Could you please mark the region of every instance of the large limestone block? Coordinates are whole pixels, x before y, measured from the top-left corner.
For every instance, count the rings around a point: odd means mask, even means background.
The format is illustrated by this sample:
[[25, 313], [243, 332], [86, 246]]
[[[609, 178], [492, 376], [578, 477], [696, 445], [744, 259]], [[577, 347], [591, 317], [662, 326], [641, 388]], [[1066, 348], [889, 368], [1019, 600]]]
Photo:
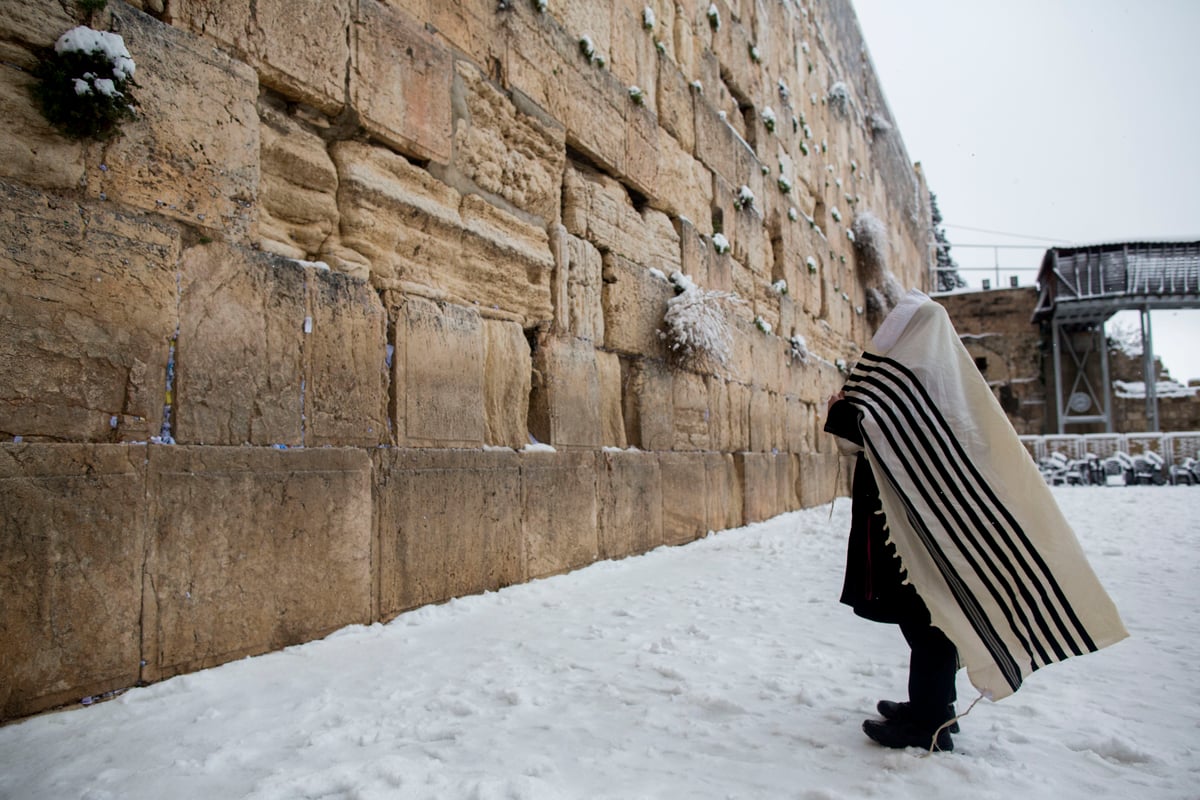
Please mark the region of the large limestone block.
[[[75, 10], [71, 5], [65, 5], [49, 0], [5, 0], [1, 7], [3, 12], [0, 16], [0, 41], [19, 43], [30, 49], [52, 47], [62, 33], [79, 24], [74, 14]], [[30, 69], [34, 63], [32, 59], [19, 65]]]
[[722, 530], [742, 526], [744, 517], [743, 490], [734, 454], [729, 453], [706, 453], [705, 458], [707, 507], [707, 530]]
[[601, 253], [590, 243], [566, 232], [564, 227], [556, 226], [552, 238], [555, 260], [555, 270], [552, 285], [556, 329], [562, 333], [597, 343], [604, 342], [604, 318], [602, 304], [602, 271], [603, 265]]
[[420, 20], [376, 0], [359, 0], [355, 22], [356, 46], [350, 78], [350, 95], [363, 125], [370, 134], [400, 151], [416, 158], [448, 163], [451, 157], [452, 137], [451, 90], [454, 74], [451, 54], [425, 30]]
[[48, 445], [4, 443], [0, 447], [0, 582], [3, 589], [0, 611], [0, 720], [33, 713], [84, 697], [134, 685], [139, 677], [142, 568], [145, 531], [144, 446], [108, 445]]
[[146, 441], [161, 429], [170, 341], [178, 323], [175, 278], [180, 246], [178, 230], [155, 219], [117, 212], [109, 206], [82, 204], [0, 181], [0, 227], [7, 233], [0, 254], [0, 415], [0, 437], [22, 436], [29, 440], [106, 441]]
[[[625, 113], [625, 153], [622, 177], [626, 184], [657, 207], [665, 206], [664, 194], [669, 187], [663, 185], [660, 179], [660, 162], [659, 139], [660, 128], [652, 108], [637, 103], [631, 98]], [[647, 99], [645, 103], [653, 103], [652, 99]]]
[[409, 9], [413, 18], [425, 21], [427, 28], [431, 28], [439, 41], [445, 41], [464, 54], [475, 64], [491, 65], [497, 72], [504, 56], [505, 46], [504, 26], [507, 14], [497, 13], [498, 5], [491, 0], [399, 0], [388, 0], [388, 4]]
[[236, 240], [248, 238], [254, 224], [258, 190], [260, 153], [257, 78], [252, 69], [202, 40], [122, 4], [108, 6], [138, 67], [136, 76], [140, 106], [138, 119], [125, 125], [105, 151], [104, 169], [89, 173], [88, 188], [93, 195], [176, 218]]
[[735, 454], [739, 473], [742, 479], [744, 502], [744, 525], [769, 519], [778, 513], [778, 479], [776, 474], [777, 458], [769, 453], [759, 453], [745, 452]]
[[180, 267], [180, 322], [175, 354], [175, 377], [172, 411], [172, 435], [181, 444], [243, 445], [303, 445], [304, 384], [303, 343], [306, 312], [305, 270], [295, 262], [222, 243], [194, 246], [184, 252]]
[[751, 398], [754, 391], [749, 387], [739, 382], [728, 382], [727, 387], [729, 398], [728, 410], [729, 420], [729, 433], [730, 437], [728, 451], [742, 451], [752, 449], [751, 422]]
[[591, 342], [571, 338], [549, 337], [540, 342], [533, 356], [535, 376], [530, 399], [530, 432], [539, 442], [556, 446], [598, 447], [602, 445], [601, 386], [596, 352]]
[[605, 450], [597, 454], [597, 495], [599, 514], [599, 559], [610, 559], [643, 553], [663, 544], [663, 503], [661, 475], [658, 456], [652, 453], [633, 451]]
[[484, 368], [486, 363], [485, 337], [483, 323], [476, 309], [411, 297], [404, 303], [396, 323], [393, 363], [396, 392], [396, 431], [398, 444], [422, 447], [477, 447], [483, 444], [486, 433]]
[[760, 162], [750, 146], [708, 100], [707, 95], [695, 95], [693, 105], [696, 142], [695, 149], [696, 158], [736, 190], [746, 184], [754, 193], [756, 198], [763, 198], [763, 180]]
[[830, 502], [837, 496], [847, 496], [849, 492], [849, 475], [852, 469], [854, 459], [850, 457], [840, 458], [837, 453], [825, 454], [810, 453], [796, 455], [797, 464], [795, 485], [800, 508], [809, 508]]
[[655, 204], [677, 218], [689, 221], [702, 233], [709, 236], [712, 232], [712, 175], [709, 170], [681, 147], [663, 128], [656, 128], [656, 143], [653, 149], [657, 157], [653, 188], [649, 194], [655, 199]]
[[556, 221], [561, 213], [561, 187], [565, 156], [565, 134], [563, 128], [545, 122], [534, 116], [519, 112], [511, 100], [474, 66], [464, 61], [456, 61], [454, 89], [457, 106], [464, 109], [455, 119], [453, 163], [458, 172], [483, 191], [502, 198], [516, 207], [549, 223]]
[[561, 573], [585, 566], [597, 560], [599, 551], [596, 462], [594, 452], [550, 452], [526, 451], [521, 454], [521, 486], [524, 541], [530, 579]]
[[85, 180], [84, 144], [59, 135], [50, 125], [42, 114], [32, 94], [35, 81], [27, 70], [6, 62], [0, 64], [0, 177], [35, 187], [50, 189], [77, 189]]
[[304, 322], [305, 381], [304, 386], [305, 442], [307, 446], [354, 446], [371, 447], [390, 441], [388, 426], [387, 315], [376, 292], [365, 282], [345, 275], [309, 266], [305, 269], [308, 313]]
[[[606, 4], [571, 0], [569, 9], [555, 9], [553, 14], [535, 13], [531, 4], [516, 3], [506, 15], [507, 48], [505, 62], [506, 84], [564, 125], [567, 144], [619, 176], [625, 173], [625, 114], [630, 103], [626, 86], [609, 70], [589, 61], [581, 52], [580, 40], [586, 35], [591, 39], [597, 55], [612, 59], [608, 40], [610, 7]], [[589, 21], [576, 27], [571, 21], [573, 13], [584, 16]]]
[[627, 441], [623, 410], [624, 394], [620, 358], [614, 353], [596, 351], [597, 374], [599, 383], [601, 442], [606, 447], [625, 448]]
[[710, 449], [722, 452], [729, 452], [733, 451], [730, 411], [729, 407], [730, 399], [728, 384], [721, 376], [709, 375], [704, 377], [707, 395], [707, 408], [708, 436]]
[[[371, 621], [372, 549], [373, 533], [370, 459], [364, 450], [325, 448], [282, 451], [268, 448], [152, 447], [146, 474], [151, 498], [143, 620], [143, 679], [151, 681], [315, 639], [347, 625]], [[313, 501], [319, 498], [337, 498], [336, 502]]]
[[529, 344], [520, 326], [513, 322], [483, 319], [486, 358], [484, 373], [486, 438], [484, 443], [494, 446], [522, 447], [528, 443], [528, 416], [531, 387], [532, 363]]
[[794, 454], [782, 452], [776, 455], [777, 506], [774, 514], [780, 514], [800, 508], [798, 487], [799, 463], [798, 457]]
[[325, 248], [334, 262], [352, 260], [368, 265], [372, 285], [384, 289], [400, 289], [465, 305], [478, 304], [520, 321], [526, 327], [551, 318], [550, 281], [554, 263], [546, 230], [529, 224], [475, 196], [464, 196], [396, 153], [361, 142], [343, 141], [332, 146], [331, 154], [339, 174], [338, 204], [341, 215], [339, 235]]
[[780, 396], [761, 388], [752, 388], [750, 396], [750, 450], [762, 453], [768, 453], [780, 447], [782, 443], [782, 422], [780, 418], [782, 403]]
[[706, 491], [707, 455], [702, 453], [679, 453], [663, 452], [658, 454], [662, 480], [663, 512], [663, 538], [665, 544], [676, 545], [685, 544], [704, 536], [709, 529]]
[[679, 236], [669, 218], [662, 212], [647, 208], [640, 212], [634, 206], [625, 187], [611, 177], [571, 163], [567, 169], [563, 186], [564, 224], [571, 234], [586, 239], [603, 252], [614, 253], [642, 266], [656, 268], [668, 275], [680, 268], [681, 260]]
[[670, 136], [674, 138], [682, 151], [692, 155], [695, 151], [696, 134], [695, 125], [695, 112], [693, 108], [693, 90], [687, 77], [673, 61], [663, 55], [658, 58], [657, 95], [657, 111], [659, 123]]
[[376, 451], [376, 513], [379, 542], [379, 604], [377, 617], [386, 620], [403, 611], [422, 605], [500, 588], [527, 580], [522, 525], [521, 467], [519, 454], [506, 450], [485, 451], [392, 449]]
[[638, 359], [628, 363], [623, 371], [625, 388], [623, 410], [628, 446], [651, 451], [670, 450], [675, 443], [674, 418], [674, 374], [661, 362], [644, 359]]
[[248, 3], [237, 0], [173, 0], [170, 11], [173, 24], [220, 43], [257, 71], [261, 83], [293, 99], [309, 104], [331, 115], [337, 115], [344, 107], [347, 66], [349, 61], [351, 17], [356, 3], [352, 0], [258, 0]]
[[[644, 26], [644, 9], [649, 8], [654, 11], [653, 4], [640, 0], [618, 0], [612, 5], [612, 49], [611, 68], [615, 76], [626, 86], [637, 86], [644, 92], [645, 104], [650, 109], [656, 108], [658, 64], [658, 54], [653, 33]], [[594, 10], [596, 4], [590, 4]], [[596, 18], [593, 10], [592, 18]]]
[[261, 180], [259, 192], [260, 208], [259, 237], [264, 249], [292, 258], [314, 260], [332, 233], [337, 230], [339, 216], [337, 201], [338, 175], [323, 138], [283, 110], [267, 103], [260, 103]]
[[673, 406], [674, 440], [672, 449], [677, 451], [704, 450], [714, 449], [710, 434], [709, 390], [703, 376], [685, 371], [675, 371], [673, 383]]
[[604, 326], [604, 346], [610, 350], [624, 354], [663, 359], [668, 352], [659, 332], [664, 326], [663, 320], [667, 309], [667, 301], [675, 294], [669, 283], [654, 275], [649, 270], [618, 255], [609, 253], [603, 257], [603, 272], [602, 299]]

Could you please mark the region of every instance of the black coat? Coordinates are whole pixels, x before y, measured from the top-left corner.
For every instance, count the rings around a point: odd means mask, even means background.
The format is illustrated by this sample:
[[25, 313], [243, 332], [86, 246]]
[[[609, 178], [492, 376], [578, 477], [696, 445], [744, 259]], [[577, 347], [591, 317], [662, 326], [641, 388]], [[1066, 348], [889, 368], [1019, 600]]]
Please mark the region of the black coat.
[[[903, 583], [903, 571], [894, 546], [887, 541], [886, 523], [875, 478], [864, 455], [861, 451], [856, 457], [852, 482], [852, 519], [847, 551], [847, 561], [841, 602], [851, 606], [857, 615], [879, 622], [894, 623], [929, 620], [928, 610], [913, 587]], [[843, 399], [833, 403], [823, 430], [862, 447], [863, 441], [860, 426], [861, 413], [854, 405]]]

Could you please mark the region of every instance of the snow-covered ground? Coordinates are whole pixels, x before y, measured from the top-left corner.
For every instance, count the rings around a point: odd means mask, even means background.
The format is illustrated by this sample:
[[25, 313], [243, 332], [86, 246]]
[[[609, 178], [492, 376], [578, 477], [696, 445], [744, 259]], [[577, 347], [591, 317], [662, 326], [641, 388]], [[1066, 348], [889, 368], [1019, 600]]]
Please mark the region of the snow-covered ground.
[[[173, 798], [531, 798], [754, 798], [936, 800], [940, 799], [1200, 798], [1200, 487], [1071, 488], [1053, 490], [1132, 634], [1107, 650], [1041, 670], [1011, 699], [980, 702], [963, 721], [953, 755], [886, 750], [866, 740], [859, 728], [879, 698], [903, 698], [908, 656], [898, 629], [859, 620], [838, 603], [850, 502], [799, 512], [693, 543], [403, 615], [389, 625], [351, 628], [318, 642], [131, 691], [109, 702], [0, 727], [0, 797], [27, 800]], [[977, 695], [960, 672], [960, 712]]]

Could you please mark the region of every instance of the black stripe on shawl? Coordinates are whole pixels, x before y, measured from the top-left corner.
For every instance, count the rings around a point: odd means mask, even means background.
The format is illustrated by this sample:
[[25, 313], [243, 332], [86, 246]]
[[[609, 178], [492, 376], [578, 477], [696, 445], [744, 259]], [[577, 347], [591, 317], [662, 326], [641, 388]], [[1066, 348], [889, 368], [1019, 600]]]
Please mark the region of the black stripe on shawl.
[[[990, 521], [1004, 535], [1005, 543], [1015, 554], [1041, 596], [1047, 612], [1052, 616], [1061, 636], [1076, 656], [1084, 652], [1075, 641], [1076, 635], [1088, 653], [1098, 649], [1039, 552], [1033, 546], [1024, 530], [996, 495], [994, 491], [969, 458], [925, 388], [914, 373], [901, 363], [876, 354], [864, 353], [864, 358], [891, 367], [908, 379], [906, 384], [897, 383], [917, 392], [932, 418], [933, 426], [944, 435], [943, 448], [948, 443], [954, 450], [970, 482], [968, 486], [977, 487], [985, 496], [996, 512], [1003, 517], [1010, 530], [1006, 532], [995, 518]], [[1070, 626], [1062, 620], [1047, 594], [1047, 587], [1052, 591], [1069, 619]], [[1009, 536], [1015, 536], [1033, 561], [1034, 565], [1025, 562]]]
[[[904, 505], [909, 520], [934, 562], [963, 613], [999, 668], [1005, 680], [1014, 692], [1019, 688], [1022, 682], [1021, 672], [1015, 660], [976, 599], [950, 564], [941, 547], [904, 492], [896, 491]], [[881, 477], [898, 489], [899, 484], [871, 441], [865, 437], [864, 445], [874, 453], [876, 465], [882, 473]], [[884, 428], [882, 432], [896, 450], [896, 444], [889, 429]]]
[[[915, 480], [914, 485], [953, 543], [986, 588], [1025, 651], [1034, 660], [1034, 649], [1042, 661], [1033, 663], [1033, 669], [1052, 661], [1035, 634], [1018, 603], [1013, 588], [989, 556], [996, 556], [973, 540], [972, 531], [983, 526], [935, 450], [934, 446], [913, 416], [913, 412], [890, 387], [870, 376], [861, 376], [860, 385], [846, 387], [850, 397], [860, 394], [871, 399], [873, 415], [890, 441], [905, 471], [915, 477], [923, 476], [925, 481]], [[951, 495], [955, 502], [937, 501], [929, 492], [930, 487], [941, 495]], [[900, 450], [888, 423], [905, 443], [907, 453]], [[971, 517], [974, 528], [962, 518], [962, 512]], [[996, 583], [1002, 587], [1010, 602], [1004, 600]], [[872, 392], [861, 384], [871, 384], [878, 392]], [[940, 482], [931, 471], [931, 466], [940, 473]], [[898, 413], [905, 415], [907, 424], [898, 417]], [[881, 418], [881, 413], [887, 414], [887, 420]], [[1014, 615], [1014, 609], [1020, 620], [1020, 625]], [[1029, 631], [1028, 639], [1023, 630]]]

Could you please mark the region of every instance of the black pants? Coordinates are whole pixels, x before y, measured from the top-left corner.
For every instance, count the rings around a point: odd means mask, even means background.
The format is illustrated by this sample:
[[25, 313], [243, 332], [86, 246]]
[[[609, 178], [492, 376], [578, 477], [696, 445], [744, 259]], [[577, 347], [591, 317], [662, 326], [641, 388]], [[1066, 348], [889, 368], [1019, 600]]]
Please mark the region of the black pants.
[[940, 629], [931, 625], [926, 611], [925, 619], [905, 620], [900, 622], [900, 629], [911, 649], [908, 689], [910, 706], [918, 718], [939, 724], [945, 721], [945, 709], [956, 700], [955, 677], [958, 665], [956, 648]]

